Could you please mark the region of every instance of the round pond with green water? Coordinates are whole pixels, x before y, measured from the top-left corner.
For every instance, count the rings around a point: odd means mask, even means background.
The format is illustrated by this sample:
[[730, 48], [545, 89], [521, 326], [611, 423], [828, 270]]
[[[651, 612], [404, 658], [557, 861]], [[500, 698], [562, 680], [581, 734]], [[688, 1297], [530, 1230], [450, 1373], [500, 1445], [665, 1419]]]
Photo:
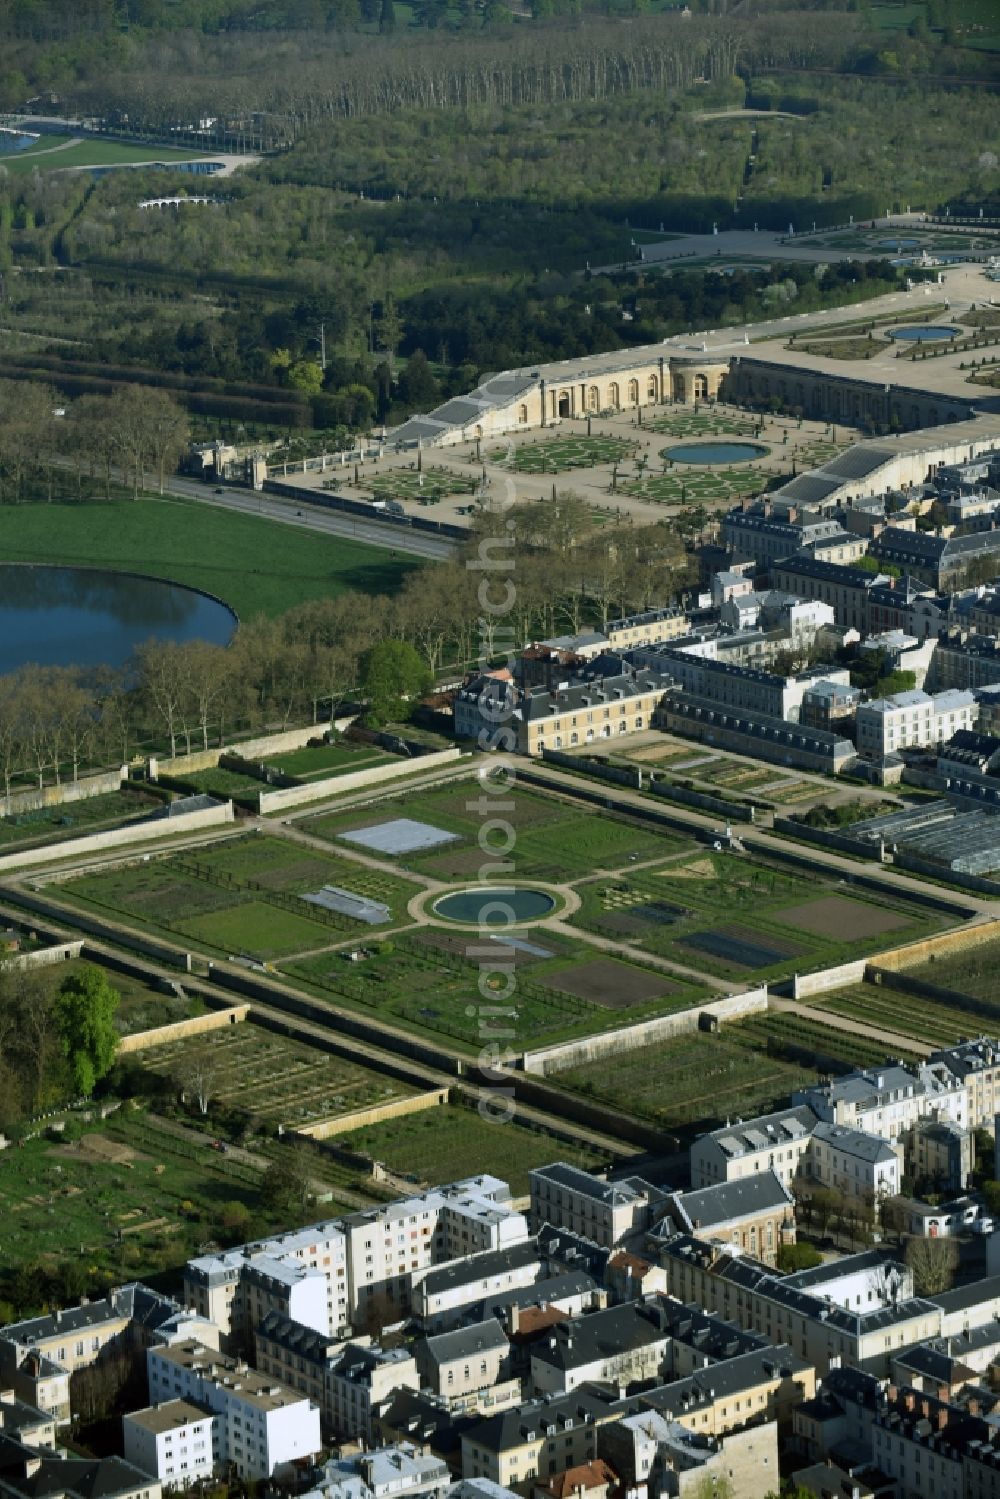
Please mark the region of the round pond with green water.
[[550, 914], [556, 905], [555, 899], [544, 891], [528, 887], [498, 887], [482, 886], [454, 892], [441, 897], [433, 904], [433, 911], [438, 917], [466, 925], [486, 927], [506, 927], [513, 924], [535, 921]]

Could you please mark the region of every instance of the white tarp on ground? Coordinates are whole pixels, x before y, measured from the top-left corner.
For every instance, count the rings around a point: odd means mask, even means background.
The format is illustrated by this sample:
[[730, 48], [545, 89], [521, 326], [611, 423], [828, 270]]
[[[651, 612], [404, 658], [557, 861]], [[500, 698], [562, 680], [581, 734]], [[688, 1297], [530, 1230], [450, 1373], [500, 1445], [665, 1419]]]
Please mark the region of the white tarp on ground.
[[393, 855], [397, 855], [435, 847], [458, 839], [457, 835], [423, 822], [408, 818], [400, 818], [339, 834], [340, 838], [373, 851]]
[[390, 908], [386, 905], [335, 886], [325, 885], [320, 891], [304, 894], [301, 898], [307, 902], [340, 913], [369, 924], [377, 924], [387, 921], [391, 915]]

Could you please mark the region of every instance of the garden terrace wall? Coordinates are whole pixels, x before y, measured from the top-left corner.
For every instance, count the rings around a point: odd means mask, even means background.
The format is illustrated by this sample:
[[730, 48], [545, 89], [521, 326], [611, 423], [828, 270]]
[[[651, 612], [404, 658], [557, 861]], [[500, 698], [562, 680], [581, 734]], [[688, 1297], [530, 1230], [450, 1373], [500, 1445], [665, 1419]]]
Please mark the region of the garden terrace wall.
[[[651, 775], [649, 789], [654, 795], [734, 821], [753, 822], [753, 809], [709, 794], [687, 789], [665, 780], [653, 780]], [[642, 790], [642, 767], [623, 767], [610, 765], [586, 756], [574, 756], [550, 749], [542, 749], [542, 761], [635, 790]]]
[[439, 1088], [419, 1094], [363, 1109], [308, 1125], [297, 1127], [297, 1133], [315, 1140], [324, 1140], [332, 1136], [346, 1133], [396, 1118], [422, 1112], [449, 1103], [452, 1091], [447, 1088]]
[[[464, 1064], [454, 1055], [398, 1031], [381, 1027], [343, 1009], [336, 1008], [263, 978], [213, 963], [210, 968], [210, 980], [217, 985], [324, 1028], [336, 1027], [338, 1037], [350, 1037], [353, 1044], [342, 1042], [345, 1048], [342, 1054], [371, 1068], [375, 1062], [365, 1060], [364, 1044], [390, 1048], [417, 1063], [457, 1077], [461, 1075]], [[280, 1030], [280, 1022], [271, 1027]]]
[[246, 1021], [250, 1011], [249, 1005], [235, 1005], [226, 1009], [130, 1034], [121, 1037], [119, 1045], [119, 1055], [125, 1055], [157, 1047], [172, 1042], [218, 1030]]
[[234, 822], [233, 801], [227, 800], [207, 808], [173, 817], [163, 817], [126, 826], [0, 856], [0, 873], [88, 855], [119, 847], [169, 838]]
[[883, 862], [879, 845], [867, 843], [852, 838], [846, 833], [830, 829], [815, 828], [794, 819], [775, 815], [773, 822], [774, 832], [831, 849], [844, 852], [857, 858]]
[[54, 966], [63, 962], [80, 958], [85, 944], [82, 939], [74, 940], [60, 941], [52, 945], [32, 951], [12, 954], [2, 960], [1, 966], [8, 966], [16, 969], [27, 970], [39, 967]]
[[954, 870], [944, 865], [936, 864], [905, 852], [901, 851], [894, 855], [893, 862], [899, 868], [927, 876], [934, 879], [946, 881], [967, 889], [994, 897], [1000, 897], [1000, 882], [985, 877]]
[[[14, 905], [56, 921], [61, 921], [114, 945], [123, 947], [166, 966], [191, 972], [192, 955], [177, 948], [140, 935], [120, 924], [83, 913], [75, 908], [70, 910], [35, 892], [30, 892], [18, 887], [5, 890], [4, 899]], [[105, 959], [103, 952], [96, 960], [103, 963]], [[148, 977], [140, 972], [138, 976]]]
[[612, 809], [624, 816], [676, 832], [701, 842], [711, 842], [714, 836], [709, 830], [677, 817], [673, 817], [665, 810], [655, 806], [614, 800], [603, 791], [589, 786], [582, 781], [570, 784], [562, 780], [556, 781], [518, 762], [516, 766], [516, 779], [518, 783], [537, 786], [549, 791], [605, 809]]
[[938, 934], [873, 956], [868, 961], [881, 969], [894, 972], [922, 964], [934, 957], [970, 949], [1000, 939], [1000, 920], [994, 919], [957, 930]]
[[790, 982], [791, 997], [797, 1000], [802, 998], [824, 993], [852, 984], [864, 981], [868, 970], [868, 961], [864, 959], [850, 962], [809, 974], [795, 974]]
[[[321, 737], [330, 728], [329, 724], [312, 724], [247, 740], [234, 742], [211, 749], [168, 757], [150, 757], [147, 762], [147, 773], [150, 779], [155, 781], [161, 772], [181, 777], [204, 770], [216, 768], [224, 755], [231, 754], [244, 759], [261, 759], [306, 747], [311, 740]], [[349, 719], [336, 722], [332, 727], [339, 728], [350, 723]]]
[[916, 977], [907, 970], [893, 971], [869, 965], [865, 977], [868, 982], [908, 995], [926, 999], [949, 1008], [962, 1010], [988, 1024], [991, 1030], [996, 1031], [998, 1018], [997, 1009], [987, 1001]]
[[380, 765], [277, 790], [261, 791], [256, 798], [259, 814], [264, 815], [329, 797], [376, 785], [416, 773], [430, 771], [453, 763], [463, 757], [459, 748], [450, 748], [396, 764]]
[[521, 1065], [524, 1071], [544, 1075], [603, 1059], [699, 1030], [702, 1015], [709, 1015], [721, 1023], [764, 1012], [768, 1009], [768, 990], [765, 984], [757, 988], [678, 1012], [575, 1041], [555, 1045], [523, 1054]]
[[21, 790], [0, 798], [0, 817], [12, 817], [119, 791], [128, 774], [128, 767], [124, 765], [112, 770], [99, 773], [56, 785]]

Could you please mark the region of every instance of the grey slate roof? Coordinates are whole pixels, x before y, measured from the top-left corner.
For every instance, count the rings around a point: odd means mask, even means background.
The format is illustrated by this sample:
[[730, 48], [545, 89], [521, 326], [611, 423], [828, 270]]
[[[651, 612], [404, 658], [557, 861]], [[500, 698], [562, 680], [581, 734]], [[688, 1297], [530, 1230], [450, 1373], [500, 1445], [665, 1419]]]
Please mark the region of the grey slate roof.
[[428, 1356], [437, 1366], [464, 1358], [470, 1358], [488, 1352], [505, 1352], [509, 1346], [508, 1340], [496, 1318], [489, 1318], [481, 1322], [467, 1325], [455, 1330], [429, 1337], [424, 1341]]
[[519, 1243], [498, 1249], [483, 1251], [432, 1269], [420, 1282], [428, 1296], [435, 1296], [464, 1285], [473, 1285], [483, 1279], [539, 1262], [537, 1246], [533, 1238]]
[[623, 1206], [641, 1201], [644, 1189], [648, 1191], [648, 1185], [637, 1178], [616, 1182], [605, 1182], [588, 1172], [563, 1162], [558, 1162], [530, 1171], [530, 1178], [544, 1179], [573, 1191], [605, 1206]]
[[792, 1197], [772, 1169], [735, 1181], [722, 1182], [688, 1192], [673, 1194], [671, 1205], [680, 1220], [679, 1226], [689, 1231], [704, 1230], [733, 1221], [792, 1206]]

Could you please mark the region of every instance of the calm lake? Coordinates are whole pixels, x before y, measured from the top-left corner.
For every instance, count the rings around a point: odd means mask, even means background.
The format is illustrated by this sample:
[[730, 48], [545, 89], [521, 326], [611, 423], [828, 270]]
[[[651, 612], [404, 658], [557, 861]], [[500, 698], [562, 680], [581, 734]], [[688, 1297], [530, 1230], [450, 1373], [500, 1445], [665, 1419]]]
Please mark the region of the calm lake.
[[123, 665], [138, 645], [153, 637], [181, 642], [199, 638], [217, 644], [227, 644], [236, 628], [236, 616], [220, 602], [176, 584], [117, 573], [75, 568], [0, 564], [0, 674], [8, 673], [29, 662], [47, 665]]

